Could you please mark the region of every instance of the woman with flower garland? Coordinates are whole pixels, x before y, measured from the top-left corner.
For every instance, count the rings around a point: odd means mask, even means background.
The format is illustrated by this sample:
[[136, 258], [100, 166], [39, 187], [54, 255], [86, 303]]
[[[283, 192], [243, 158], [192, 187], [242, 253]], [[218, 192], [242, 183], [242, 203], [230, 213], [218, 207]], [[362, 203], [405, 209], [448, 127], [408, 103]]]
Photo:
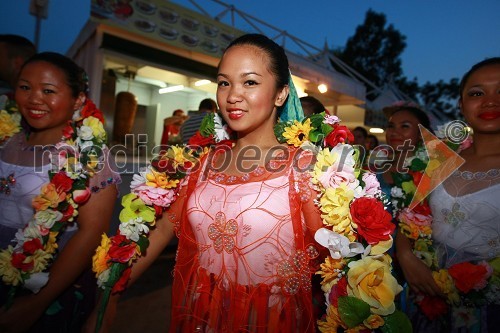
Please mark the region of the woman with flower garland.
[[[429, 200], [430, 211], [420, 219], [432, 218], [431, 230], [432, 242], [419, 237], [413, 240], [414, 247], [403, 234], [397, 243], [397, 253], [406, 278], [415, 293], [414, 299], [419, 306], [409, 308], [415, 332], [495, 332], [500, 326], [500, 244], [499, 206], [500, 184], [500, 57], [485, 60], [473, 66], [463, 77], [460, 84], [460, 96], [459, 105], [462, 113], [473, 133], [473, 141], [471, 146], [461, 151], [460, 155], [465, 161], [457, 170], [431, 193]], [[446, 127], [448, 139], [458, 139], [456, 128]], [[427, 259], [425, 265], [415, 254]]]
[[0, 240], [3, 249], [0, 253], [0, 274], [3, 282], [2, 307], [0, 311], [0, 332], [78, 332], [94, 305], [95, 279], [91, 273], [91, 257], [98, 244], [102, 233], [107, 232], [117, 194], [116, 184], [120, 179], [119, 175], [112, 171], [107, 160], [102, 114], [87, 97], [88, 83], [84, 71], [68, 58], [56, 53], [46, 52], [35, 55], [27, 61], [20, 72], [15, 97], [19, 110], [29, 127], [10, 138], [0, 152], [0, 176], [2, 180], [0, 194]]
[[[308, 164], [310, 155], [301, 156], [297, 147], [279, 143], [274, 133], [274, 127], [278, 119], [303, 119], [298, 97], [291, 84], [287, 58], [283, 49], [264, 35], [245, 35], [232, 42], [223, 55], [218, 70], [217, 101], [224, 119], [238, 137], [231, 148], [216, 150], [201, 160], [198, 170], [190, 174], [178, 198], [156, 223], [156, 228], [150, 231], [148, 251], [134, 263], [130, 277], [132, 283], [153, 262], [169, 242], [175, 231], [179, 239], [174, 276], [170, 332], [237, 332], [316, 332], [316, 323], [312, 302], [311, 277], [316, 269], [319, 252], [313, 238], [314, 232], [321, 227], [320, 213], [314, 203], [315, 194], [309, 185]], [[118, 296], [113, 294], [109, 302], [103, 327], [104, 332], [115, 310]]]

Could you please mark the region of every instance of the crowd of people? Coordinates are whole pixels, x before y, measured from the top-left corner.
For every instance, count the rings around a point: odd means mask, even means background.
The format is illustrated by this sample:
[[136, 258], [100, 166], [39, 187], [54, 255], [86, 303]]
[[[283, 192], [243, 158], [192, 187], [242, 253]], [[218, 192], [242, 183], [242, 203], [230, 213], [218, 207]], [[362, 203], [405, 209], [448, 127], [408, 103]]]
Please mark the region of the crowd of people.
[[[236, 39], [225, 49], [217, 69], [217, 100], [203, 99], [197, 112], [186, 114], [181, 108], [165, 119], [161, 146], [188, 144], [207, 115], [220, 116], [231, 132], [231, 141], [216, 146], [196, 162], [200, 165], [175, 184], [179, 189], [164, 207], [156, 203], [171, 193], [158, 188], [148, 204], [141, 206], [136, 199], [124, 199], [123, 204], [138, 206], [119, 217], [132, 229], [143, 220], [154, 221], [148, 232], [148, 245], [125, 272], [124, 284], [133, 284], [160, 255], [173, 237], [178, 237], [176, 260], [174, 271], [170, 332], [317, 332], [317, 320], [326, 315], [324, 304], [316, 305], [321, 286], [314, 276], [329, 251], [316, 243], [314, 234], [322, 228], [325, 216], [318, 206], [316, 187], [311, 181], [309, 169], [296, 167], [310, 163], [311, 154], [298, 154], [300, 147], [284, 143], [276, 136], [275, 125], [280, 122], [297, 122], [320, 115], [332, 119], [323, 104], [312, 96], [297, 98], [284, 49], [262, 34], [247, 34]], [[99, 248], [110, 249], [117, 239], [100, 238], [109, 231], [120, 178], [106, 144], [103, 115], [89, 98], [87, 74], [71, 59], [53, 52], [36, 53], [30, 41], [10, 35], [0, 35], [0, 78], [4, 95], [14, 101], [22, 118], [19, 130], [3, 141], [0, 150], [0, 300], [0, 332], [94, 332], [97, 324], [101, 332], [110, 332], [123, 288], [106, 298], [98, 293], [98, 281], [91, 268], [99, 265]], [[439, 136], [423, 107], [411, 101], [397, 102], [383, 109], [387, 122], [384, 146], [361, 126], [344, 135], [348, 143], [358, 147], [365, 172], [374, 172], [386, 206], [396, 227], [392, 237], [395, 241], [389, 252], [393, 259], [394, 274], [403, 288], [396, 301], [396, 307], [407, 315], [415, 332], [494, 332], [500, 324], [500, 201], [500, 58], [494, 57], [475, 64], [461, 79], [459, 107], [467, 126], [461, 127], [468, 140], [447, 143], [463, 163], [418, 202], [411, 202], [421, 185], [440, 165], [424, 151], [431, 149], [426, 135]], [[138, 199], [144, 195], [135, 177], [131, 188]], [[118, 241], [126, 242], [127, 228], [120, 226]], [[380, 163], [372, 163], [381, 153], [384, 157]], [[249, 146], [261, 152], [251, 156]], [[143, 245], [137, 245], [129, 250], [130, 254]], [[159, 184], [158, 178], [144, 180]]]

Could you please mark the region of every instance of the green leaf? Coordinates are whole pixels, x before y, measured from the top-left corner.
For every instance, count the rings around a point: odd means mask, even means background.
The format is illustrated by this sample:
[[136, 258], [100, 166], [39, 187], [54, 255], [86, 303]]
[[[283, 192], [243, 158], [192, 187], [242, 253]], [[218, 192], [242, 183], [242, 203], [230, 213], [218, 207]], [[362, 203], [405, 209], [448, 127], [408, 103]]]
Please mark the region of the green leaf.
[[344, 323], [349, 327], [347, 328], [352, 328], [362, 323], [366, 319], [370, 316], [370, 306], [366, 302], [354, 297], [347, 296], [343, 297], [338, 297], [338, 310], [340, 317]]
[[385, 324], [381, 327], [382, 333], [398, 333], [402, 332], [409, 333], [413, 332], [411, 323], [407, 316], [402, 312], [398, 310], [389, 315], [384, 318]]
[[415, 171], [420, 171], [425, 170], [426, 166], [427, 166], [427, 162], [423, 162], [423, 161], [417, 158], [413, 159], [411, 164], [410, 166], [410, 170]]
[[138, 241], [137, 243], [140, 248], [141, 253], [144, 253], [149, 246], [149, 242], [150, 243], [148, 238], [144, 236], [141, 236]]
[[212, 113], [207, 113], [202, 120], [200, 128], [200, 132], [204, 137], [208, 137], [213, 134], [215, 134], [215, 129], [214, 114]]

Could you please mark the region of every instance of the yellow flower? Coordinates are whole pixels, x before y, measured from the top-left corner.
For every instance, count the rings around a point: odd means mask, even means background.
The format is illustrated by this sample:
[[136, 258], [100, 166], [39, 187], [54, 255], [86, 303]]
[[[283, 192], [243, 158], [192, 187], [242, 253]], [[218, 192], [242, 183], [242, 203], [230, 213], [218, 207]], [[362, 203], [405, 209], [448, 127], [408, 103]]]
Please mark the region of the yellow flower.
[[287, 141], [288, 144], [293, 145], [297, 147], [301, 146], [304, 142], [308, 141], [310, 130], [311, 132], [311, 122], [308, 117], [303, 123], [299, 122], [300, 121], [295, 120], [293, 125], [286, 127], [283, 136]]
[[60, 202], [62, 202], [65, 198], [65, 192], [58, 193], [54, 184], [52, 183], [47, 184], [43, 185], [41, 189], [40, 194], [35, 197], [32, 201], [33, 208], [37, 211], [45, 210], [49, 207], [56, 208]]
[[0, 141], [1, 141], [12, 136], [20, 131], [20, 114], [11, 114], [4, 110], [0, 110]]
[[111, 245], [111, 241], [106, 234], [102, 234], [101, 243], [99, 247], [97, 248], [92, 260], [93, 271], [95, 272], [97, 276], [109, 268], [110, 264], [108, 262], [108, 252]]
[[22, 279], [20, 270], [12, 266], [11, 262], [13, 250], [13, 247], [9, 245], [7, 249], [0, 251], [0, 274], [2, 277], [3, 282], [9, 285], [16, 286], [22, 283]]
[[337, 283], [339, 278], [339, 272], [342, 271], [345, 265], [345, 261], [342, 259], [334, 259], [328, 255], [325, 260], [320, 266], [321, 270], [317, 272], [322, 278], [321, 283], [322, 289], [325, 293], [329, 293], [333, 285]]
[[403, 290], [391, 273], [391, 268], [389, 259], [384, 256], [380, 257], [368, 257], [355, 261], [349, 263], [349, 270], [347, 274], [348, 282], [348, 295], [353, 296], [364, 301], [369, 304], [372, 313], [380, 315], [389, 315], [395, 311], [394, 297]]
[[151, 170], [151, 173], [146, 174], [146, 180], [147, 180], [146, 184], [147, 186], [164, 188], [164, 189], [175, 188], [179, 182], [179, 180], [177, 179], [170, 179], [166, 173], [160, 172], [156, 172], [155, 170]]
[[403, 182], [401, 185], [404, 192], [410, 194], [410, 193], [414, 193], [416, 191], [416, 187], [413, 181], [406, 181], [408, 182]]
[[102, 141], [106, 139], [106, 133], [104, 129], [103, 124], [99, 119], [92, 116], [89, 116], [83, 120], [83, 125], [86, 126], [90, 127], [92, 129], [92, 133], [95, 138]]
[[320, 199], [320, 209], [322, 213], [322, 217], [326, 225], [332, 226], [334, 231], [347, 237], [352, 241], [353, 239], [352, 221], [350, 215], [350, 203], [354, 197], [354, 191], [345, 185], [343, 182], [338, 188], [327, 188]]
[[48, 266], [49, 261], [52, 259], [52, 255], [42, 250], [37, 250], [33, 255], [29, 257], [31, 262], [33, 262], [34, 266], [32, 270], [31, 269], [31, 273], [35, 273], [44, 271]]
[[312, 181], [314, 184], [318, 184], [320, 178], [325, 171], [337, 161], [339, 155], [331, 152], [329, 148], [324, 148], [317, 153], [316, 159], [317, 159], [312, 172]]
[[375, 314], [371, 314], [368, 318], [363, 321], [363, 324], [367, 327], [372, 330], [376, 329], [384, 325], [385, 323], [384, 319], [380, 316]]
[[460, 301], [458, 293], [454, 285], [453, 281], [451, 277], [445, 269], [441, 269], [438, 271], [432, 271], [432, 275], [435, 281], [438, 286], [447, 297], [450, 302], [457, 305]]
[[339, 328], [345, 328], [347, 327], [343, 325], [338, 312], [338, 309], [331, 305], [327, 308], [326, 314], [324, 318], [326, 320], [322, 320], [318, 321], [318, 328], [320, 332], [325, 333], [335, 333], [339, 331]]
[[45, 245], [45, 250], [47, 253], [54, 254], [58, 247], [56, 236], [57, 238], [58, 232], [50, 232], [48, 237], [47, 242]]

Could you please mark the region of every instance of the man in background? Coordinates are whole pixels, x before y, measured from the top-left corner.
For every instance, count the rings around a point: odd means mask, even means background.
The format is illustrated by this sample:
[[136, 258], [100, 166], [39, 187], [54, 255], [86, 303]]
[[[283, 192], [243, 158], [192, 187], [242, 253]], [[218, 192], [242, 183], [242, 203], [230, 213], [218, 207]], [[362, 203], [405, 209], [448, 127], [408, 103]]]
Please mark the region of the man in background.
[[216, 102], [212, 99], [208, 98], [201, 101], [199, 105], [199, 110], [194, 113], [190, 112], [188, 118], [182, 125], [180, 131], [183, 144], [188, 144], [189, 140], [199, 129], [201, 125], [203, 119], [207, 113], [214, 113], [217, 111], [217, 107]]
[[36, 53], [36, 49], [33, 43], [24, 37], [18, 35], [6, 34], [0, 34], [0, 95], [12, 93], [15, 89], [20, 71], [25, 61]]

